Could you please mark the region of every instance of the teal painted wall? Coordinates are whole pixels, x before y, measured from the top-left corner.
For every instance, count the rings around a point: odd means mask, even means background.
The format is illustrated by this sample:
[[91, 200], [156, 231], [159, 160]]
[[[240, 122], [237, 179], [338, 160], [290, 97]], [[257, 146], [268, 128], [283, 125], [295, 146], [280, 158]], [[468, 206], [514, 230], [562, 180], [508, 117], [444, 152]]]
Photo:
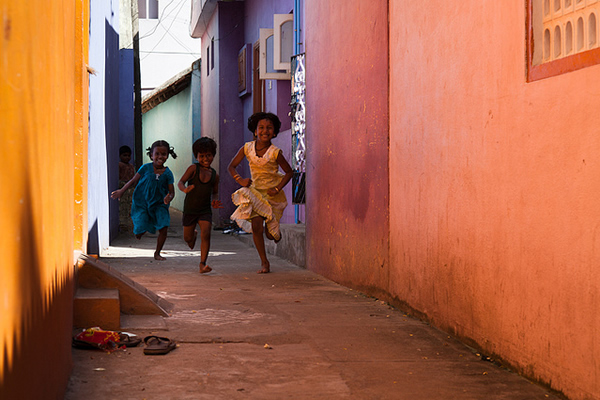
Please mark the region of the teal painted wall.
[[[147, 149], [155, 140], [166, 140], [173, 148], [178, 157], [174, 160], [171, 156], [165, 163], [173, 173], [175, 178], [175, 197], [171, 206], [179, 210], [183, 210], [184, 193], [177, 189], [177, 183], [189, 165], [195, 161], [192, 152], [193, 135], [191, 90], [189, 87], [142, 115], [142, 136], [143, 148]], [[144, 155], [143, 164], [151, 161], [144, 149]], [[172, 223], [180, 223], [180, 221], [172, 221]]]

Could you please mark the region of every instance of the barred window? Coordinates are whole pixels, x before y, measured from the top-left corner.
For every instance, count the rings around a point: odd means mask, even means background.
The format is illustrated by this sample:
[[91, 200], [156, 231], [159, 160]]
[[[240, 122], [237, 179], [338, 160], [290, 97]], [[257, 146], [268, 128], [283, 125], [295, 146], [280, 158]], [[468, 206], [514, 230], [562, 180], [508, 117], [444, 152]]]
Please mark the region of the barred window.
[[528, 0], [527, 22], [528, 30], [527, 41], [528, 57], [528, 80], [532, 81], [550, 77], [600, 63], [599, 31], [597, 26], [600, 13], [600, 0]]

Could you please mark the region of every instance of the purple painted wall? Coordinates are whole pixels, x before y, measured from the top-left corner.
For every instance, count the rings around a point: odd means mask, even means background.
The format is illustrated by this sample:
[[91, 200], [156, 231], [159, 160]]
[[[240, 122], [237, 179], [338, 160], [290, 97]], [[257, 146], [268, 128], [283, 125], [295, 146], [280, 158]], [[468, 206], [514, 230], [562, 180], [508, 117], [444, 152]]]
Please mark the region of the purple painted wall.
[[243, 43], [243, 23], [244, 13], [243, 2], [218, 2], [218, 7], [202, 37], [202, 65], [200, 69], [202, 78], [201, 94], [202, 98], [202, 135], [214, 138], [218, 144], [218, 152], [213, 165], [221, 177], [220, 192], [220, 199], [223, 204], [223, 209], [217, 210], [220, 221], [228, 219], [235, 208], [231, 201], [231, 193], [237, 189], [237, 185], [227, 172], [227, 166], [237, 151], [243, 144], [243, 133], [245, 124], [242, 118], [243, 112], [237, 89], [237, 54]]
[[[266, 80], [265, 91], [265, 111], [275, 113], [280, 119], [282, 123], [280, 134], [272, 141], [276, 146], [281, 148], [286, 159], [291, 163], [291, 120], [288, 114], [290, 110], [291, 92], [290, 80]], [[273, 14], [287, 14], [293, 11], [294, 5], [294, 0], [246, 0], [245, 5], [245, 18], [244, 43], [254, 44], [259, 38], [259, 28], [273, 28]], [[252, 113], [252, 96], [243, 97], [244, 141], [254, 140], [252, 134], [246, 127], [246, 122]], [[280, 223], [295, 223], [294, 207], [291, 202], [292, 196], [292, 187], [291, 183], [286, 186], [285, 191], [288, 200], [288, 204]]]
[[[244, 2], [218, 2], [216, 10], [209, 22], [202, 37], [202, 66], [201, 70], [202, 82], [202, 135], [215, 138], [219, 146], [218, 155], [213, 164], [221, 176], [220, 198], [224, 206], [220, 211], [221, 220], [228, 219], [234, 209], [230, 196], [239, 187], [226, 171], [227, 166], [244, 142], [253, 140], [253, 134], [247, 130], [247, 119], [252, 113], [252, 95], [239, 98], [237, 86], [238, 82], [237, 58], [239, 50], [247, 43], [252, 44], [259, 40], [259, 28], [273, 28], [273, 14], [288, 14], [293, 10], [294, 0], [249, 0]], [[291, 121], [289, 116], [291, 95], [290, 80], [266, 80], [265, 97], [266, 111], [276, 113], [282, 122], [281, 132], [273, 142], [282, 149], [286, 158], [291, 162]], [[291, 183], [285, 189], [289, 204], [281, 223], [295, 223], [294, 208], [292, 204]], [[239, 170], [243, 175], [250, 176], [245, 160]], [[252, 63], [252, 53], [247, 61]], [[214, 37], [214, 53], [211, 49]]]
[[241, 103], [238, 96], [238, 53], [243, 44], [243, 30], [244, 8], [242, 2], [219, 2], [218, 10], [219, 26], [219, 37], [215, 51], [215, 65], [218, 65], [220, 99], [220, 135], [219, 168], [221, 179], [221, 200], [225, 208], [220, 212], [223, 218], [228, 219], [235, 209], [231, 199], [231, 193], [238, 189], [238, 185], [227, 172], [227, 167], [229, 163], [243, 144], [243, 138], [242, 133], [245, 126], [245, 121], [239, 117], [243, 114]]
[[[307, 172], [307, 268], [345, 285], [363, 290], [374, 295], [386, 293], [388, 286], [389, 261], [388, 254], [388, 186], [388, 40], [387, 1], [375, 0], [367, 2], [360, 0], [347, 0], [341, 8], [338, 1], [306, 0], [306, 24]], [[322, 23], [324, 17], [329, 23]]]

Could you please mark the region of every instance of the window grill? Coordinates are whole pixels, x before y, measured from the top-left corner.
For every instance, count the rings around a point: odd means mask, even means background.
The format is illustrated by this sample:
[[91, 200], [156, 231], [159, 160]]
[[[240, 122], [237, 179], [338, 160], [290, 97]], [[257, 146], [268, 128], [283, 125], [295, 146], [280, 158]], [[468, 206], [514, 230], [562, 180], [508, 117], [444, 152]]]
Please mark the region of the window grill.
[[293, 199], [293, 204], [305, 204], [305, 125], [305, 54], [299, 54], [292, 57], [291, 64], [292, 74], [291, 78], [292, 96], [291, 103], [292, 137], [292, 166], [294, 173], [292, 181]]
[[598, 26], [600, 15], [600, 0], [527, 0], [527, 17], [528, 81], [533, 81], [550, 77], [598, 64], [600, 60], [600, 30]]

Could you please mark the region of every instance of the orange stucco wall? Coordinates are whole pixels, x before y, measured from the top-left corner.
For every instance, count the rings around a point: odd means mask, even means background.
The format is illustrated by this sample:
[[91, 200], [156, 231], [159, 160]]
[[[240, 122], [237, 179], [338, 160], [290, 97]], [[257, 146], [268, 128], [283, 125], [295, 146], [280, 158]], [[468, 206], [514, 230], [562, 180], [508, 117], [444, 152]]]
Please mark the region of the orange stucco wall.
[[70, 337], [72, 321], [73, 269], [76, 251], [84, 251], [86, 194], [85, 166], [87, 158], [87, 76], [86, 70], [88, 11], [87, 1], [53, 1], [51, 7], [44, 1], [21, 2], [0, 0], [0, 134], [3, 158], [0, 217], [0, 253], [2, 257], [0, 279], [0, 398], [62, 398], [71, 368]]
[[478, 345], [485, 353], [498, 356], [522, 372], [575, 399], [600, 399], [600, 226], [600, 65], [530, 83], [526, 81], [525, 3], [471, 0], [452, 2], [437, 0], [425, 2], [390, 1], [390, 275], [390, 294], [428, 317], [434, 324]]

